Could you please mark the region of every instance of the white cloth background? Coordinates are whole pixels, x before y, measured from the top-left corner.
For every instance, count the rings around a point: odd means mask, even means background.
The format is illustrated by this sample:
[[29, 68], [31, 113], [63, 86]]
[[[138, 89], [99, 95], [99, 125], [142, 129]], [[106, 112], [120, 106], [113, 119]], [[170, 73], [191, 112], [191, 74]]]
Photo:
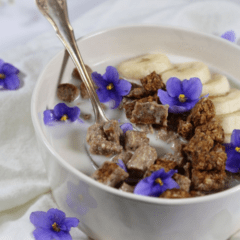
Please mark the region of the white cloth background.
[[[51, 26], [38, 11], [33, 0], [0, 0], [0, 58], [16, 66], [21, 71], [22, 87], [16, 91], [0, 91], [0, 213], [0, 240], [27, 240], [34, 239], [31, 232], [35, 229], [28, 219], [32, 211], [46, 211], [50, 208], [57, 207], [52, 197], [44, 166], [39, 153], [30, 114], [30, 104], [32, 92], [37, 79], [43, 68], [55, 54], [59, 52], [63, 47], [57, 38]], [[70, 19], [75, 30], [75, 34], [77, 38], [89, 33], [106, 28], [120, 25], [137, 24], [141, 23], [179, 26], [219, 36], [227, 30], [234, 30], [238, 39], [240, 35], [240, 0], [234, 0], [201, 0], [91, 0], [68, 0]], [[89, 239], [81, 231], [75, 228], [70, 232], [74, 240], [85, 240]], [[240, 233], [236, 233], [230, 240], [240, 240]]]

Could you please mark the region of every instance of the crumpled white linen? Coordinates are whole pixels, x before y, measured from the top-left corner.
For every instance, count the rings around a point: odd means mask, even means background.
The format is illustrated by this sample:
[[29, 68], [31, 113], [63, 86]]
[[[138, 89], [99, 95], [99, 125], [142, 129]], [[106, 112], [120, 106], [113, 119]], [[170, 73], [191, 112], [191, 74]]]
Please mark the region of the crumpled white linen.
[[[34, 227], [29, 220], [30, 213], [34, 211], [46, 211], [50, 208], [57, 207], [51, 195], [50, 188], [47, 178], [46, 171], [38, 150], [30, 113], [30, 105], [32, 92], [38, 77], [44, 67], [55, 54], [60, 51], [63, 47], [49, 24], [44, 18], [40, 18], [34, 5], [27, 5], [29, 10], [23, 11], [25, 4], [19, 13], [17, 9], [13, 10], [17, 17], [14, 20], [14, 14], [2, 14], [0, 5], [0, 27], [3, 20], [8, 21], [11, 17], [11, 25], [26, 14], [36, 14], [38, 19], [36, 27], [32, 26], [28, 28], [34, 36], [38, 36], [38, 28], [40, 32], [49, 31], [31, 40], [30, 36], [21, 36], [18, 43], [14, 40], [12, 44], [6, 43], [1, 44], [4, 35], [1, 35], [0, 46], [0, 58], [20, 69], [22, 85], [18, 91], [0, 91], [0, 173], [0, 240], [33, 239], [32, 233]], [[81, 1], [81, 6], [85, 6], [86, 12], [78, 15], [77, 7], [80, 1], [74, 0], [76, 5], [70, 0], [71, 6], [70, 13], [72, 13], [76, 20], [72, 22], [77, 38], [92, 32], [121, 25], [142, 24], [156, 24], [178, 26], [219, 36], [227, 30], [234, 30], [238, 39], [240, 35], [240, 3], [235, 0], [202, 1], [186, 0], [126, 0], [104, 1], [87, 8]], [[71, 230], [72, 239], [87, 240], [87, 236], [75, 228]], [[231, 240], [240, 239], [240, 233], [233, 236]], [[24, 32], [28, 26], [17, 24]], [[4, 4], [5, 12], [11, 11]], [[19, 35], [22, 30], [18, 29]], [[84, 0], [86, 5], [88, 0]]]

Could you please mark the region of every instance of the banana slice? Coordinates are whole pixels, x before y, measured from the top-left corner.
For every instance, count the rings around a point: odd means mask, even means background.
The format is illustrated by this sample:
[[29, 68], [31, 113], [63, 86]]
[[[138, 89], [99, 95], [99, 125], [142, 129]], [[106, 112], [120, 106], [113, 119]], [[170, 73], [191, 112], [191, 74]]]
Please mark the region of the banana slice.
[[219, 115], [232, 113], [237, 111], [240, 110], [240, 90], [232, 88], [226, 95], [217, 97], [210, 97], [210, 101], [211, 99], [215, 107], [216, 113], [216, 115]]
[[229, 114], [226, 114], [217, 116], [220, 122], [222, 127], [223, 127], [225, 135], [226, 134], [231, 134], [234, 129], [240, 129], [240, 111], [236, 111], [238, 112], [234, 112]]
[[220, 96], [225, 94], [229, 92], [230, 90], [230, 85], [228, 79], [224, 76], [220, 74], [216, 73], [214, 74], [213, 74], [211, 78], [207, 83], [203, 85], [202, 94], [202, 96], [209, 94], [209, 96]]
[[173, 67], [173, 69], [171, 69], [161, 74], [161, 77], [164, 83], [166, 83], [168, 79], [172, 77], [176, 77], [180, 79], [180, 80], [189, 79], [193, 77], [196, 77], [200, 79], [203, 84], [209, 81], [211, 77], [211, 75], [208, 66], [201, 62], [187, 62], [183, 63], [175, 64]]
[[130, 59], [119, 64], [117, 68], [121, 76], [128, 79], [139, 79], [143, 78], [148, 75], [154, 71], [158, 74], [159, 74], [173, 67], [167, 56], [163, 54], [146, 54], [148, 55], [141, 56], [136, 58]]

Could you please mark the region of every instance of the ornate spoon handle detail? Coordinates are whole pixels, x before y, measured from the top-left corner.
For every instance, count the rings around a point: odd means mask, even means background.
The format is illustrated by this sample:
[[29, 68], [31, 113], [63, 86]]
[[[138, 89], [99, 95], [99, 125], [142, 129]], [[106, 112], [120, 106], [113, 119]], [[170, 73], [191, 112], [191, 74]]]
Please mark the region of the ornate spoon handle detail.
[[67, 50], [79, 72], [82, 79], [86, 87], [91, 100], [95, 116], [96, 123], [106, 122], [108, 120], [101, 106], [92, 81], [87, 72], [83, 61], [75, 40], [74, 33], [73, 29], [69, 21], [67, 9], [67, 5], [66, 0], [36, 0], [36, 3], [40, 11], [46, 18], [51, 24], [55, 30], [57, 35]]

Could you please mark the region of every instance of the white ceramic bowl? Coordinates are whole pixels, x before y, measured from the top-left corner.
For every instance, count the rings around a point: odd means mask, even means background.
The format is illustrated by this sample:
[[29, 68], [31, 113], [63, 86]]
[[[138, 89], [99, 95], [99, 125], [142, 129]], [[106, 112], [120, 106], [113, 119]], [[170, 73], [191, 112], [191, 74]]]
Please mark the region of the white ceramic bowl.
[[[187, 199], [164, 199], [145, 197], [119, 191], [96, 182], [88, 176], [91, 172], [92, 166], [85, 153], [83, 146], [85, 138], [84, 132], [88, 126], [84, 124], [63, 125], [54, 128], [43, 126], [42, 114], [46, 107], [53, 108], [58, 101], [56, 97], [56, 90], [64, 52], [63, 50], [47, 65], [38, 80], [32, 98], [32, 118], [42, 157], [46, 167], [53, 195], [60, 209], [66, 212], [67, 216], [74, 216], [80, 219], [79, 228], [89, 236], [96, 240], [141, 240], [178, 239], [191, 240], [204, 239], [217, 240], [226, 239], [240, 227], [240, 189], [239, 185], [225, 191], [207, 196]], [[89, 35], [77, 41], [84, 60], [93, 70], [103, 73], [107, 65], [115, 65], [124, 59], [148, 53], [162, 52], [167, 54], [172, 62], [177, 62], [194, 59], [204, 62], [213, 70], [227, 75], [234, 86], [239, 86], [240, 73], [239, 69], [240, 57], [240, 48], [235, 45], [221, 38], [209, 35], [177, 28], [158, 26], [131, 26], [111, 29]], [[72, 62], [68, 61], [63, 77], [63, 82], [71, 82], [71, 72], [74, 66]], [[80, 100], [76, 101], [81, 110], [85, 109]], [[109, 118], [117, 117], [108, 113]]]

